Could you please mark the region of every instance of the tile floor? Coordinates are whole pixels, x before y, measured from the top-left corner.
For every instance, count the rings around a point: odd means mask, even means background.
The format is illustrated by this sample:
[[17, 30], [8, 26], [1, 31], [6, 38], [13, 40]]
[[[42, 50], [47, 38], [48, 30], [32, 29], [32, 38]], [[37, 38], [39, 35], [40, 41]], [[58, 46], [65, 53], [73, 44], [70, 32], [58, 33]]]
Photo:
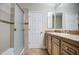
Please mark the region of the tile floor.
[[34, 48], [30, 49], [25, 49], [23, 53], [23, 55], [48, 55], [47, 51], [44, 49], [39, 49]]

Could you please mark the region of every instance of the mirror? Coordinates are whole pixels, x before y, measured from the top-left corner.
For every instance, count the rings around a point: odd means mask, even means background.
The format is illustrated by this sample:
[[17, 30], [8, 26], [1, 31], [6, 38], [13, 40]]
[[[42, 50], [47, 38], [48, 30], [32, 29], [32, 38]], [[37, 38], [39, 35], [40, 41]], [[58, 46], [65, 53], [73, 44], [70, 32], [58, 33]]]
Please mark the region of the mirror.
[[52, 12], [48, 12], [48, 29], [50, 29], [54, 28], [54, 14]]
[[59, 6], [55, 6], [58, 8], [56, 8], [51, 12], [48, 13], [49, 17], [48, 15], [48, 29], [58, 29], [71, 30], [79, 30], [79, 4], [73, 4], [68, 3], [64, 4], [60, 4]]
[[58, 29], [62, 29], [62, 13], [56, 13], [54, 16], [54, 13], [50, 12], [48, 14], [48, 29], [55, 29], [53, 28]]
[[62, 29], [62, 13], [56, 13], [56, 22], [55, 23], [56, 27], [54, 28], [58, 29]]

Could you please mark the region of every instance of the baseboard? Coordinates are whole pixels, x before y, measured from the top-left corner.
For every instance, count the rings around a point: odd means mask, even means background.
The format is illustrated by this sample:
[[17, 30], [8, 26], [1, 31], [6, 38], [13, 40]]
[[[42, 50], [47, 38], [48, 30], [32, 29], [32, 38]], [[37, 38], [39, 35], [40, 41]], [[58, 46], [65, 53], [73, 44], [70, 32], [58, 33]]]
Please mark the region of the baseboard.
[[20, 54], [21, 56], [23, 54], [24, 50], [24, 48], [23, 48]]

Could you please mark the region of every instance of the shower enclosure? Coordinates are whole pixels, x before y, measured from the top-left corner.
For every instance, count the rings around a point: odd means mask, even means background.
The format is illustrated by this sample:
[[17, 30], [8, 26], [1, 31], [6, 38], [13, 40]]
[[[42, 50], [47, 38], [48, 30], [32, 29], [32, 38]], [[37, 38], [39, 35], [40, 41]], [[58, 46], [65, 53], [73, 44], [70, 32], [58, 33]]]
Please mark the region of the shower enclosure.
[[20, 53], [22, 50], [24, 46], [24, 25], [23, 27], [24, 23], [24, 13], [22, 9], [20, 8], [18, 4], [15, 4], [15, 12], [14, 17], [15, 15], [14, 20], [14, 54], [20, 54]]

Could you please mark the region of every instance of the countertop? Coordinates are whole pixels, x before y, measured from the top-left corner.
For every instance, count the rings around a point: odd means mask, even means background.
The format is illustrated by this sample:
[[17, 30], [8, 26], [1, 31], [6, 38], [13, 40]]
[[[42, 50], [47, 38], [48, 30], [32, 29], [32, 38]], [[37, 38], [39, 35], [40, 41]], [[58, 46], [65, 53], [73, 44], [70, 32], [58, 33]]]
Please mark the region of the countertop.
[[61, 33], [52, 32], [48, 32], [46, 33], [50, 34], [62, 37], [66, 38], [77, 41], [79, 42], [79, 35], [75, 35], [71, 34]]

